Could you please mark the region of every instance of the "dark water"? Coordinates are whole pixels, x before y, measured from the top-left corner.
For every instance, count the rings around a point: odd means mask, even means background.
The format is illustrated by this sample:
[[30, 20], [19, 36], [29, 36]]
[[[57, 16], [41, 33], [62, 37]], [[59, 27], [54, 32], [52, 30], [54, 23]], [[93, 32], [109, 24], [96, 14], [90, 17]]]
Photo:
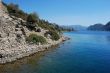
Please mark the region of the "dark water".
[[24, 59], [18, 61], [11, 64], [1, 65], [0, 68], [0, 73], [110, 73], [110, 32], [66, 32], [65, 35], [71, 38], [72, 39], [67, 41], [63, 44], [61, 44], [59, 48], [51, 49], [50, 49], [47, 51], [39, 53], [30, 57], [28, 57]]

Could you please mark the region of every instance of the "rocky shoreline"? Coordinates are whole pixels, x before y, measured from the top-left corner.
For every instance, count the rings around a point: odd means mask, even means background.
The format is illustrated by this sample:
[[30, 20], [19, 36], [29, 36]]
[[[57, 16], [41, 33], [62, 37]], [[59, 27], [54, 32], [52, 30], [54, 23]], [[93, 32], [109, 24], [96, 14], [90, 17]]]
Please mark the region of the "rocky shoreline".
[[[62, 35], [62, 34], [55, 29], [56, 30], [53, 30], [54, 27], [49, 28], [49, 26], [47, 25], [44, 26], [48, 26], [48, 29], [45, 29], [37, 25], [39, 24], [36, 23], [28, 22], [25, 20], [23, 20], [23, 19], [9, 14], [7, 9], [6, 6], [3, 5], [1, 0], [0, 1], [0, 64], [4, 64], [6, 63], [15, 61], [19, 59], [33, 54], [38, 52], [43, 51], [47, 49], [52, 46], [54, 46], [61, 43], [62, 42], [68, 40], [68, 38], [63, 36]], [[30, 27], [33, 25], [35, 25], [34, 28], [34, 30], [30, 30], [28, 27], [30, 26], [28, 25], [32, 25]], [[29, 37], [31, 35], [31, 42], [29, 42], [27, 41], [27, 37]], [[43, 43], [45, 39], [45, 44], [43, 44], [38, 40], [41, 40], [44, 39], [43, 41]], [[57, 40], [53, 39], [52, 38], [52, 33], [55, 39], [57, 36]], [[33, 36], [30, 34], [38, 35], [37, 36], [36, 38], [35, 35], [33, 39]], [[55, 32], [50, 32], [50, 28], [52, 31], [57, 31]], [[36, 43], [32, 42], [35, 41], [38, 43]], [[50, 33], [47, 33], [48, 32]], [[37, 38], [37, 41], [36, 40]]]
[[26, 45], [23, 45], [27, 48], [19, 49], [18, 51], [18, 49], [6, 51], [3, 51], [1, 50], [4, 57], [2, 58], [0, 58], [0, 64], [3, 64], [12, 62], [17, 60], [31, 55], [39, 52], [44, 51], [51, 47], [59, 44], [69, 39], [70, 38], [65, 37], [61, 37], [58, 41], [54, 41], [50, 44], [40, 45], [31, 44], [30, 46], [30, 44]]
[[[3, 15], [1, 15], [0, 18], [0, 64], [4, 64], [10, 62], [16, 61], [16, 60], [30, 55], [38, 52], [43, 51], [54, 45], [56, 45], [68, 39], [69, 38], [67, 38], [63, 36], [61, 36], [61, 38], [57, 41], [52, 40], [49, 38], [44, 37], [44, 33], [48, 30], [41, 29], [41, 32], [39, 33], [33, 31], [33, 32], [28, 30], [24, 25], [21, 25], [20, 21], [24, 21], [22, 19], [11, 16], [11, 17], [7, 14]], [[43, 36], [46, 40], [47, 41], [48, 41], [47, 43], [42, 45], [39, 43], [38, 45], [29, 43], [26, 42], [26, 36], [30, 36], [28, 35], [30, 34], [33, 33], [37, 35]], [[15, 27], [18, 26], [17, 28]], [[26, 34], [23, 34], [24, 33]]]

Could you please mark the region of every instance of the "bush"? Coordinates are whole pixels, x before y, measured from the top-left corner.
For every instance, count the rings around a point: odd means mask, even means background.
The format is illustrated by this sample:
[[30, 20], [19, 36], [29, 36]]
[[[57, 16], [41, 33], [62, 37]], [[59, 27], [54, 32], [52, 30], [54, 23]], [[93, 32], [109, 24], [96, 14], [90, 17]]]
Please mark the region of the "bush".
[[60, 32], [63, 30], [66, 30], [54, 23], [50, 23], [49, 21], [45, 20], [39, 18], [38, 14], [34, 12], [29, 14], [20, 9], [18, 5], [16, 4], [12, 4], [14, 3], [7, 4], [3, 3], [7, 8], [8, 11], [10, 15], [20, 18], [21, 18], [26, 21], [27, 21], [27, 25], [29, 29], [33, 30], [36, 26], [36, 24], [40, 27], [47, 30], [51, 31], [55, 31]]
[[45, 44], [46, 43], [46, 39], [44, 37], [36, 35], [37, 34], [30, 34], [29, 37], [26, 38], [26, 40], [29, 44], [31, 42], [35, 44], [40, 44], [38, 43]]
[[56, 41], [60, 39], [60, 37], [58, 33], [54, 31], [49, 31], [44, 34], [46, 38], [49, 33], [51, 35], [51, 39]]
[[32, 13], [28, 15], [27, 20], [27, 24], [28, 28], [33, 29], [31, 30], [35, 29], [36, 25], [37, 27], [37, 23], [39, 18], [36, 13]]
[[27, 22], [35, 23], [36, 22], [36, 18], [33, 14], [29, 14], [27, 18]]
[[60, 37], [57, 32], [54, 31], [50, 33], [52, 33], [51, 37], [52, 35], [52, 40], [56, 40], [56, 41], [60, 39]]
[[25, 20], [27, 19], [27, 13], [26, 13], [20, 9], [19, 10], [19, 6], [15, 4], [11, 3], [7, 5], [7, 4], [4, 3], [7, 8], [8, 11], [10, 15], [17, 16], [15, 17], [21, 18]]

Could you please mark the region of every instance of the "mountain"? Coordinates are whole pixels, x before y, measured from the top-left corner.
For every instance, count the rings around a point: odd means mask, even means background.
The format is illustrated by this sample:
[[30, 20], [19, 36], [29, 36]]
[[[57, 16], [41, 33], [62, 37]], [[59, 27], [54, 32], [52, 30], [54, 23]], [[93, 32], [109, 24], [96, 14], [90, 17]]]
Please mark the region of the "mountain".
[[85, 26], [77, 25], [71, 25], [70, 27], [74, 28], [75, 30], [80, 31], [86, 30], [86, 27]]
[[77, 25], [69, 25], [67, 26], [62, 26], [63, 28], [68, 29], [73, 29], [77, 31], [82, 31], [86, 30], [86, 27], [85, 26]]
[[105, 25], [100, 23], [92, 25], [87, 28], [87, 30], [98, 31], [110, 31], [110, 22], [109, 22], [106, 24]]
[[63, 31], [74, 31], [74, 28], [67, 26], [63, 26], [65, 25], [61, 26], [59, 27], [61, 27]]
[[106, 31], [110, 31], [110, 22], [108, 22], [104, 27], [104, 28]]
[[104, 30], [104, 25], [99, 23], [97, 24], [92, 25], [87, 28], [89, 30], [94, 30], [95, 31], [99, 30], [101, 30], [99, 31]]

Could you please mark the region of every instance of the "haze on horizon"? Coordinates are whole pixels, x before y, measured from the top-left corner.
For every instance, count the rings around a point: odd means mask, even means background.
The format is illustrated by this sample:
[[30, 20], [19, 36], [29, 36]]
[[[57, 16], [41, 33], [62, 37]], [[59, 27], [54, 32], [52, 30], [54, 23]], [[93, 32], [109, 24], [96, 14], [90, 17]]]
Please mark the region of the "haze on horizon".
[[45, 19], [51, 22], [54, 22], [60, 25], [78, 25], [76, 24], [86, 26], [92, 25], [96, 23], [100, 23], [105, 24], [109, 21], [110, 21], [110, 0], [44, 0], [46, 1], [42, 0], [2, 0], [6, 3], [13, 3], [18, 4], [20, 8], [26, 12], [31, 13], [29, 12], [33, 12], [33, 11], [38, 13], [40, 17], [40, 18]]

